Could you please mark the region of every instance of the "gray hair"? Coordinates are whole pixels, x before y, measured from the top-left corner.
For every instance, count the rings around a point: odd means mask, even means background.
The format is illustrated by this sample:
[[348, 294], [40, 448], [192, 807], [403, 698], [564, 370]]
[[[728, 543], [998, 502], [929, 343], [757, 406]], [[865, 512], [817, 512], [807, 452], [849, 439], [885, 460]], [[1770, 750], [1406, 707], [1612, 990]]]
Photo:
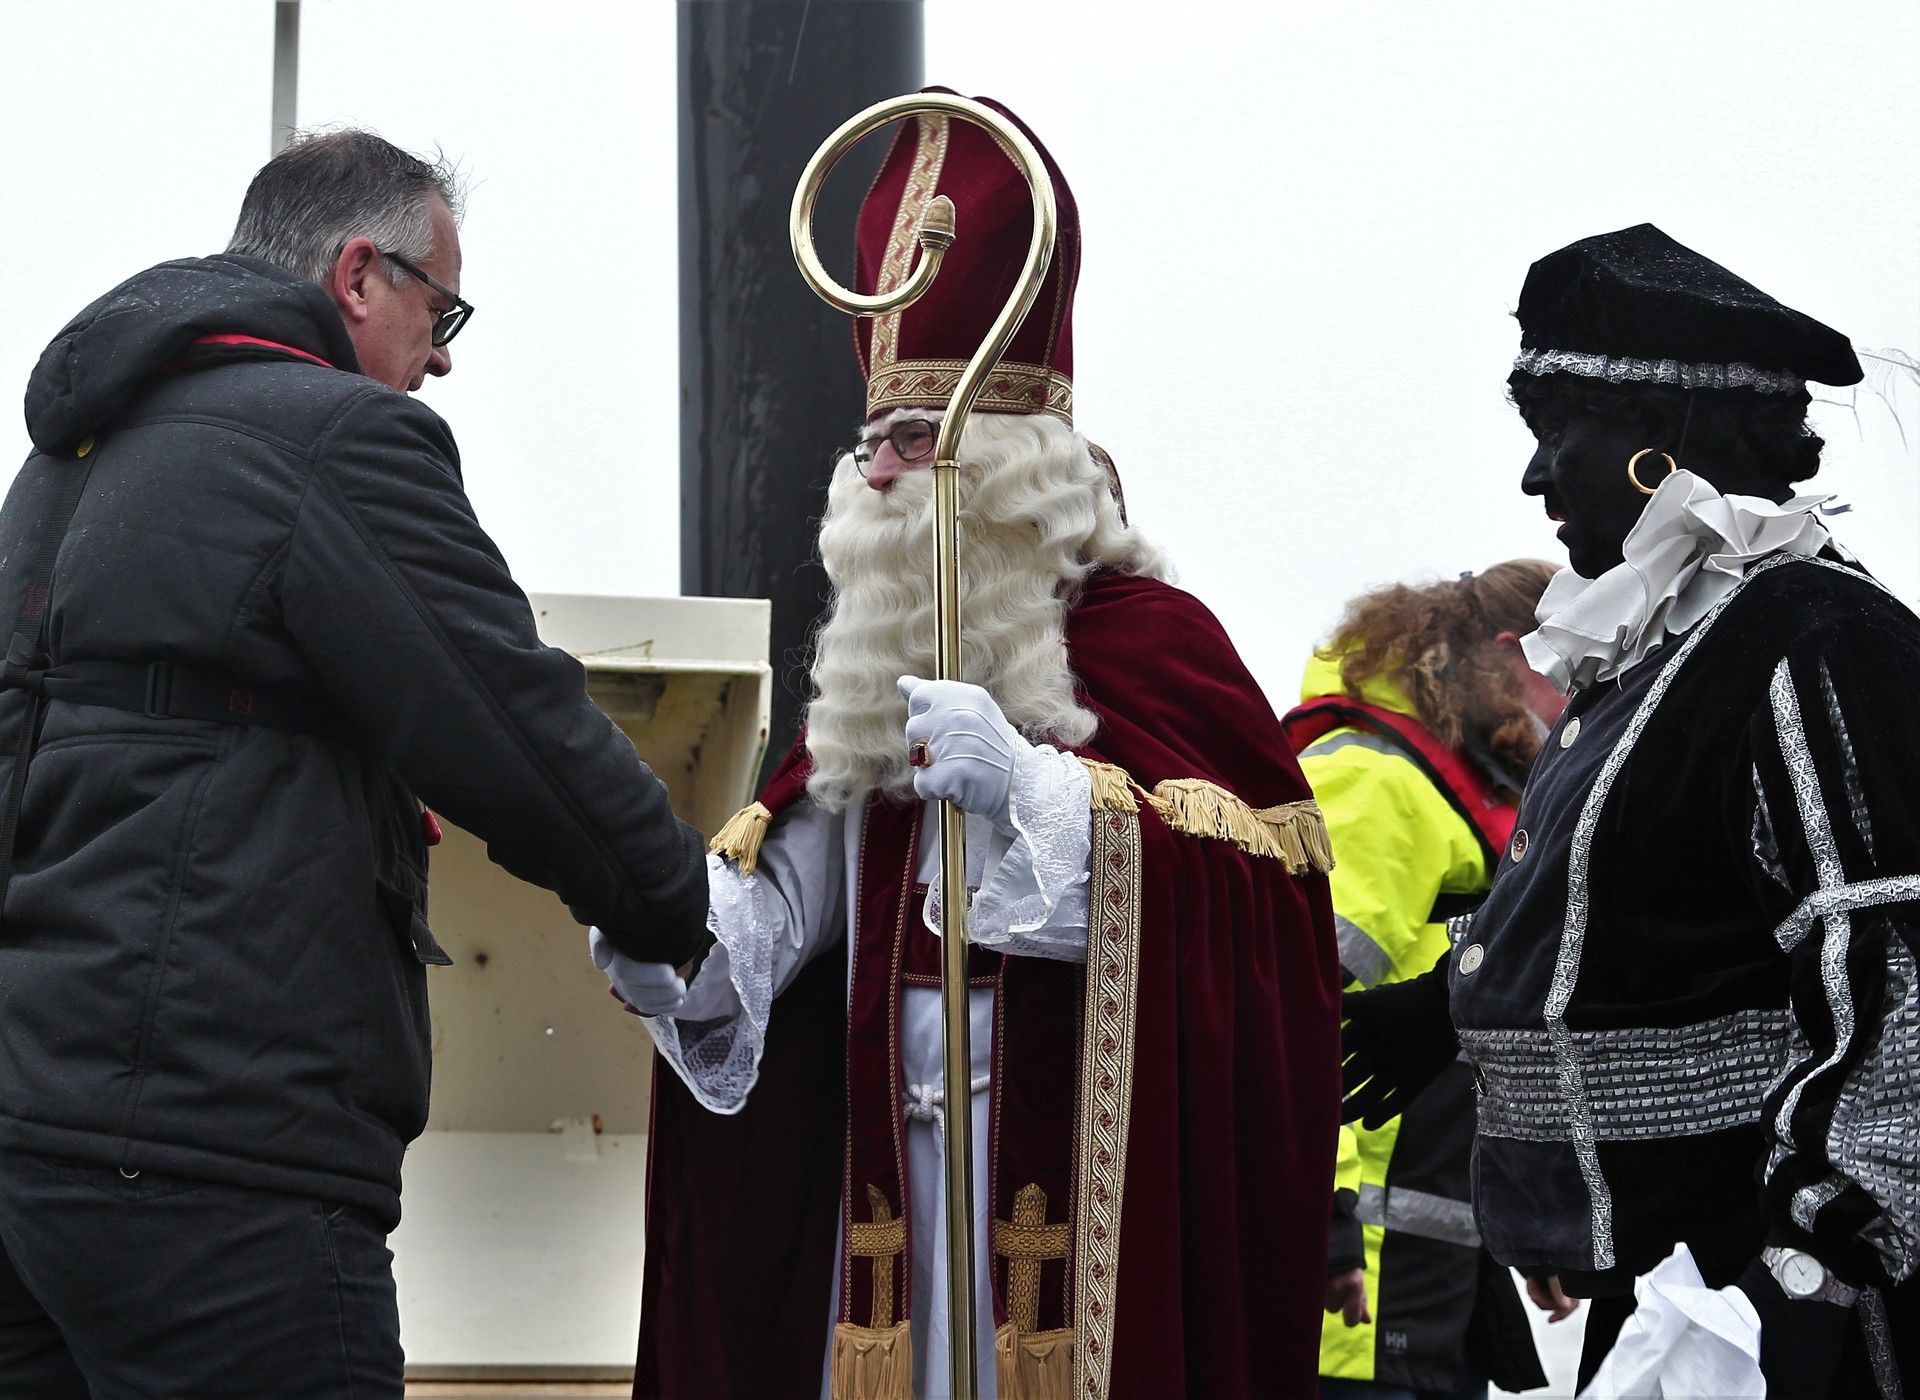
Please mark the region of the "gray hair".
[[[343, 129], [300, 135], [262, 167], [249, 185], [227, 253], [255, 256], [315, 283], [324, 283], [345, 243], [359, 236], [371, 238], [379, 248], [420, 263], [434, 256], [430, 201], [443, 199], [457, 224], [463, 200], [456, 173], [444, 159], [423, 160], [364, 130]], [[386, 263], [385, 274], [396, 287], [408, 276], [400, 267]]]

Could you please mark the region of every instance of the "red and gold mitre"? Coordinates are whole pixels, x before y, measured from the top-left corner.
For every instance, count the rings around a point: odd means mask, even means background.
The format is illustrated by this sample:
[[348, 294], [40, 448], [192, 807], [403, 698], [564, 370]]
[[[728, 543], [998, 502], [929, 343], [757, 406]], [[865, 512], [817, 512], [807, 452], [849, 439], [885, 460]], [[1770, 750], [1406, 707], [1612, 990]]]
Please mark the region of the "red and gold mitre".
[[[945, 407], [968, 361], [1011, 296], [1025, 261], [1033, 226], [1032, 194], [1022, 173], [989, 133], [969, 121], [926, 113], [904, 121], [858, 214], [854, 290], [864, 294], [901, 286], [913, 267], [922, 215], [935, 195], [945, 195], [954, 204], [957, 238], [926, 294], [903, 311], [854, 321], [855, 344], [868, 383], [868, 418], [902, 406]], [[974, 404], [976, 411], [1028, 414], [1046, 412], [1072, 422], [1072, 303], [1078, 272], [1081, 235], [1074, 197], [1052, 156], [1021, 119], [992, 98], [978, 99], [1015, 123], [1040, 152], [1051, 178], [1057, 205], [1057, 235], [1053, 257], [1037, 300]]]

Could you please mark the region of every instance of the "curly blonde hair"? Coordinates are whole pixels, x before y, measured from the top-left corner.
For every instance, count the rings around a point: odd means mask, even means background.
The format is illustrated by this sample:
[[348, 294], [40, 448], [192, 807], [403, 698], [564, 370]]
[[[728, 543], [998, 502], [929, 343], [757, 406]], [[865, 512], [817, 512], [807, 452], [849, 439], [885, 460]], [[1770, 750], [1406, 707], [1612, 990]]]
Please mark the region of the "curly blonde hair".
[[1354, 599], [1321, 657], [1338, 660], [1342, 682], [1350, 698], [1359, 699], [1366, 680], [1385, 675], [1403, 689], [1422, 723], [1449, 749], [1482, 749], [1515, 774], [1524, 776], [1539, 752], [1540, 729], [1514, 679], [1507, 654], [1494, 641], [1500, 633], [1526, 634], [1536, 626], [1535, 609], [1556, 568], [1543, 560], [1523, 559], [1501, 562], [1479, 573], [1421, 587], [1388, 585]]

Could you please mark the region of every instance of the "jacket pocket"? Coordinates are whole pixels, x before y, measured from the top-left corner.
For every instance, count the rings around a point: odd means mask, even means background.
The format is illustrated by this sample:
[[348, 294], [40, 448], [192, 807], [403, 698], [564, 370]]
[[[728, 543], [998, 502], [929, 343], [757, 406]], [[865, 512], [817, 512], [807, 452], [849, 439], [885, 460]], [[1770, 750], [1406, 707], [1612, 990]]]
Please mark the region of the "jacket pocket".
[[411, 949], [418, 962], [425, 965], [452, 966], [453, 960], [435, 938], [423, 913], [416, 893], [385, 877], [375, 877], [381, 903], [403, 945]]

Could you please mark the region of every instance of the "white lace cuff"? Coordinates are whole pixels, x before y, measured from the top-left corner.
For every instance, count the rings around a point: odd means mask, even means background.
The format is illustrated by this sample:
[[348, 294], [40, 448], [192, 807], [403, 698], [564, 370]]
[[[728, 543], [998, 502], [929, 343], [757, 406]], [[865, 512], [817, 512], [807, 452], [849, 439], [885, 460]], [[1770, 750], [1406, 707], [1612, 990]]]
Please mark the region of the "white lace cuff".
[[797, 962], [797, 953], [783, 960], [785, 922], [769, 904], [769, 893], [757, 876], [744, 876], [718, 857], [708, 856], [710, 899], [708, 927], [718, 941], [691, 985], [680, 1011], [672, 1017], [643, 1018], [656, 1046], [703, 1107], [722, 1115], [739, 1112], [756, 1080], [777, 979], [785, 962]]
[[[1091, 778], [1077, 757], [1041, 744], [1015, 753], [1010, 789], [1010, 832], [995, 832], [987, 851], [989, 861], [969, 909], [969, 936], [976, 942], [1001, 953], [1085, 962], [1088, 918], [1087, 891], [1091, 844]], [[940, 925], [941, 886], [937, 875], [930, 886], [926, 909], [927, 925], [937, 936]]]

